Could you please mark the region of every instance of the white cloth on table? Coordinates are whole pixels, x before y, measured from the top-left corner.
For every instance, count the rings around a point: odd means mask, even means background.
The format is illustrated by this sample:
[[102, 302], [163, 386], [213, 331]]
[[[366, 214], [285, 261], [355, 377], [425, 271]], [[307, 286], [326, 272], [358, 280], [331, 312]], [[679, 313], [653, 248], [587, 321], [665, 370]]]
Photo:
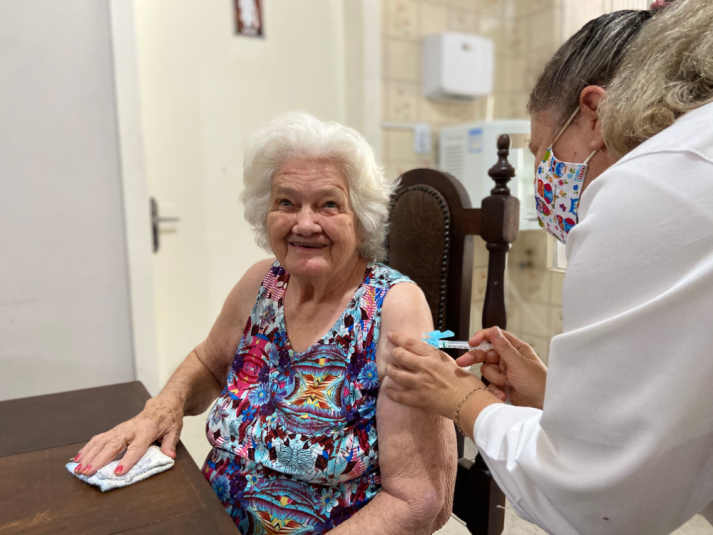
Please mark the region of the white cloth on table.
[[66, 465], [67, 470], [78, 478], [85, 482], [98, 487], [104, 492], [117, 488], [125, 487], [146, 479], [152, 476], [170, 469], [174, 464], [174, 460], [161, 452], [159, 447], [152, 445], [136, 464], [125, 474], [119, 476], [113, 473], [121, 461], [115, 460], [99, 470], [95, 474], [90, 477], [75, 473], [74, 470], [78, 463], [71, 462]]
[[475, 442], [497, 481], [521, 517], [556, 535], [660, 535], [669, 534], [713, 500], [713, 217], [713, 103], [685, 115], [669, 128], [640, 146], [592, 182], [580, 200], [580, 223], [572, 230], [567, 243], [568, 267], [563, 286], [563, 334], [552, 339], [544, 410], [500, 405], [490, 406], [479, 415], [474, 428]]

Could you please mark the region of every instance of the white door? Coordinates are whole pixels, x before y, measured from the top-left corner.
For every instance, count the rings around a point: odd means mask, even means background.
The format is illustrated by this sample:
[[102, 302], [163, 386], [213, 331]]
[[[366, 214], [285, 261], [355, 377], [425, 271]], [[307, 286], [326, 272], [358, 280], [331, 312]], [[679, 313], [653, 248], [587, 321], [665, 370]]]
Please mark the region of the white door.
[[0, 0], [0, 199], [0, 400], [130, 381], [134, 379], [130, 298], [115, 95], [109, 1], [93, 0]]

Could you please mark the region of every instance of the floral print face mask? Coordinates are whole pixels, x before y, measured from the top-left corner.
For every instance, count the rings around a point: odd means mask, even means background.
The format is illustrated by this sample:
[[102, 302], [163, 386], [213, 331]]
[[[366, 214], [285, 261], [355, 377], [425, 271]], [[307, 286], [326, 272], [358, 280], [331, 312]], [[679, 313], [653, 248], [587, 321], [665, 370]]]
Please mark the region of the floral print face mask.
[[579, 110], [572, 115], [546, 152], [536, 171], [534, 185], [539, 225], [546, 230], [561, 242], [565, 244], [569, 232], [578, 222], [577, 210], [583, 184], [588, 168], [588, 163], [597, 151], [595, 150], [582, 164], [562, 162], [554, 156], [553, 147], [558, 140], [571, 123]]

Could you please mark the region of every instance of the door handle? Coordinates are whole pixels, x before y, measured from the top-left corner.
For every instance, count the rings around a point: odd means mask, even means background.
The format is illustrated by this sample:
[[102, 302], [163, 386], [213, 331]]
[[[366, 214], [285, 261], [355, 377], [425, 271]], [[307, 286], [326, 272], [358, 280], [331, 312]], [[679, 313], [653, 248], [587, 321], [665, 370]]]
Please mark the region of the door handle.
[[153, 252], [157, 253], [160, 247], [159, 226], [162, 223], [173, 223], [180, 222], [180, 218], [176, 217], [160, 217], [158, 204], [154, 197], [150, 197], [150, 208], [152, 229], [153, 245]]

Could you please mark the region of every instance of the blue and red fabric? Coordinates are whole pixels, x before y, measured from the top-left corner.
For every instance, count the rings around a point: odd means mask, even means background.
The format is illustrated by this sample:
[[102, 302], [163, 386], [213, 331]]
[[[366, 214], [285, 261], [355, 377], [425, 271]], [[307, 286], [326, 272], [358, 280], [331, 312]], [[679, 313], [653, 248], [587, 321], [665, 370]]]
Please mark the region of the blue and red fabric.
[[256, 302], [246, 325], [224, 389], [208, 417], [207, 435], [212, 447], [202, 471], [243, 535], [283, 534], [321, 534], [348, 519], [371, 500], [381, 488], [376, 427], [376, 402], [380, 383], [376, 363], [381, 307], [390, 287], [410, 279], [379, 263], [369, 264], [362, 282], [343, 314], [326, 335], [304, 352], [293, 351], [286, 333], [283, 304], [290, 276], [276, 261], [264, 278]]

